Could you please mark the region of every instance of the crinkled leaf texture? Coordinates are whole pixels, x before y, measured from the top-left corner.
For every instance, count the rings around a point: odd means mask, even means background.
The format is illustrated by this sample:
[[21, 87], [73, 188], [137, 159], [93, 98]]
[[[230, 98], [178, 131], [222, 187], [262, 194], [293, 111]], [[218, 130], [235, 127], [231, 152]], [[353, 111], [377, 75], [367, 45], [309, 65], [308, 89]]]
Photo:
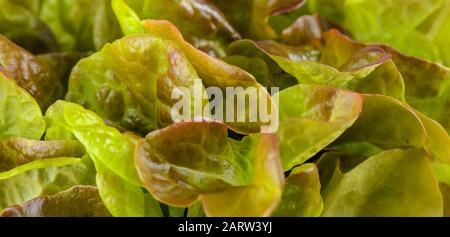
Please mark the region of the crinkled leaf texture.
[[2, 111], [0, 114], [0, 139], [6, 139], [14, 137], [19, 137], [38, 140], [41, 138], [45, 130], [45, 122], [40, 108], [33, 97], [28, 94], [25, 90], [21, 88], [1, 70], [1, 65], [0, 68], [0, 111]]
[[[149, 132], [173, 123], [171, 113], [172, 106], [176, 104], [178, 100], [172, 99], [172, 92], [177, 87], [184, 87], [188, 91], [180, 90], [181, 96], [189, 96], [194, 94], [193, 90], [194, 80], [198, 78], [197, 73], [178, 46], [169, 41], [146, 35], [131, 35], [107, 45], [99, 52], [80, 61], [73, 70], [69, 82], [69, 91], [66, 97], [69, 101], [77, 103], [93, 111], [113, 125], [145, 135]], [[189, 101], [193, 101], [193, 98], [189, 97]]]
[[280, 108], [280, 124], [278, 132], [281, 156], [284, 170], [290, 170], [295, 166], [301, 164], [326, 147], [341, 135], [348, 128], [354, 123], [360, 114], [362, 109], [363, 99], [361, 95], [352, 92], [321, 85], [299, 85], [291, 87], [276, 94], [274, 98], [279, 100]]
[[63, 91], [62, 84], [55, 70], [45, 61], [38, 57], [36, 57], [24, 49], [16, 45], [6, 38], [0, 35], [0, 66], [4, 68], [9, 75], [17, 82], [17, 84], [23, 88], [32, 95], [44, 110], [54, 102], [62, 97]]
[[0, 173], [0, 209], [2, 210], [9, 206], [19, 204], [41, 195], [51, 195], [67, 189], [75, 185], [90, 181], [87, 178], [92, 170], [91, 164], [88, 156], [82, 159], [78, 158], [57, 158], [38, 160], [22, 165], [8, 171]]
[[85, 153], [84, 147], [79, 142], [70, 140], [50, 141], [37, 141], [20, 138], [13, 138], [0, 141], [0, 173], [30, 162], [36, 160], [62, 157], [83, 157]]
[[240, 142], [232, 140], [227, 137], [227, 126], [221, 123], [213, 122], [186, 122], [175, 124], [163, 129], [151, 133], [137, 146], [135, 158], [136, 167], [145, 186], [159, 201], [176, 206], [188, 207], [196, 201], [200, 194], [218, 191], [230, 186], [241, 186], [246, 185], [250, 182], [252, 170], [252, 150], [254, 145], [252, 140], [246, 139]]
[[181, 32], [188, 42], [197, 48], [212, 56], [221, 57], [225, 55], [225, 49], [228, 43], [234, 40], [240, 39], [240, 35], [227, 20], [226, 16], [213, 4], [207, 0], [186, 0], [182, 1], [172, 0], [147, 0], [143, 1], [129, 1], [134, 9], [142, 19], [167, 20], [174, 24]]
[[[252, 75], [238, 67], [230, 65], [219, 59], [212, 57], [196, 48], [184, 40], [182, 35], [174, 25], [167, 21], [163, 20], [146, 20], [142, 22], [146, 29], [146, 33], [152, 36], [172, 41], [183, 51], [189, 61], [196, 70], [206, 87], [217, 87], [221, 89], [224, 95], [227, 87], [249, 89], [256, 89], [258, 96], [258, 102], [265, 100], [267, 107], [265, 108], [269, 115], [276, 113], [276, 107], [269, 93], [255, 79]], [[233, 122], [227, 122], [231, 129], [239, 133], [248, 134], [260, 132], [263, 125], [269, 125], [270, 122], [263, 121], [258, 117], [257, 122], [252, 122], [250, 118], [255, 115], [249, 107], [249, 102], [240, 110], [235, 112]], [[245, 122], [237, 122], [237, 114], [244, 114]], [[245, 91], [239, 92], [238, 90], [235, 94], [238, 96], [245, 96]], [[225, 109], [223, 114], [223, 118], [230, 116]], [[237, 108], [236, 99], [232, 107]], [[231, 106], [226, 104], [223, 107]]]
[[100, 198], [97, 187], [92, 186], [74, 186], [68, 190], [49, 196], [43, 196], [32, 199], [20, 205], [16, 205], [6, 208], [0, 215], [3, 217], [107, 217], [111, 216]]
[[85, 109], [79, 105], [63, 101], [58, 101], [47, 110], [46, 117], [50, 127], [54, 126], [61, 127], [71, 132], [84, 146], [87, 153], [91, 156], [94, 161], [100, 161], [110, 169], [122, 178], [135, 185], [140, 186], [141, 183], [133, 164], [133, 160], [134, 144], [117, 130], [106, 125], [101, 118], [91, 111]]
[[[151, 197], [147, 197], [141, 189], [142, 183], [137, 175], [134, 163], [133, 155], [138, 138], [134, 135], [128, 134], [122, 134], [114, 128], [106, 126], [100, 118], [92, 112], [85, 109], [78, 105], [63, 101], [59, 101], [48, 109], [46, 116], [50, 124], [50, 128], [55, 127], [62, 128], [71, 132], [75, 138], [79, 140], [84, 146], [88, 154], [92, 157], [96, 170], [96, 184], [99, 190], [99, 194], [105, 204], [111, 215], [118, 217], [128, 217], [161, 216], [161, 210], [155, 207], [157, 202]], [[62, 136], [66, 136], [66, 132], [61, 132]]]
[[413, 149], [403, 150], [387, 150], [365, 160], [353, 168], [345, 164], [355, 159], [340, 159], [344, 156], [339, 153], [327, 153], [320, 160], [318, 165], [322, 187], [322, 195], [324, 202], [324, 208], [322, 216], [404, 216], [443, 216], [443, 202], [438, 183], [425, 152], [420, 149]]
[[389, 61], [376, 68], [374, 72], [366, 77], [357, 81], [350, 86], [350, 89], [354, 89], [363, 93], [384, 94], [395, 98], [403, 102], [405, 101], [415, 109], [421, 112], [440, 123], [449, 132], [450, 114], [448, 107], [450, 99], [450, 70], [438, 64], [417, 58], [404, 55], [389, 46], [383, 45], [367, 45], [356, 42], [343, 35], [337, 31], [332, 30], [323, 34], [323, 44], [319, 47], [322, 53], [321, 62], [336, 67], [340, 67], [356, 53], [360, 50], [367, 47], [374, 47], [381, 48], [387, 53], [391, 55], [393, 64]]
[[41, 0], [39, 16], [51, 29], [62, 52], [71, 52], [75, 51], [82, 52], [86, 52], [101, 49], [106, 43], [111, 42], [121, 37], [120, 27], [114, 16], [111, 6], [111, 0], [79, 0], [75, 1], [69, 0]]

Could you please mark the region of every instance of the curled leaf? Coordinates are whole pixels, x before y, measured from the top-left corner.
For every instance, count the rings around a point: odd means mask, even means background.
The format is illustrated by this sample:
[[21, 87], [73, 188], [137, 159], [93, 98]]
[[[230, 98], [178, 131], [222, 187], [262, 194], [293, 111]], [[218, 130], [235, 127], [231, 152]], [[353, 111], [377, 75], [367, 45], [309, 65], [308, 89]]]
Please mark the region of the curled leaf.
[[413, 147], [420, 148], [425, 145], [427, 137], [427, 132], [419, 117], [409, 108], [393, 98], [381, 95], [364, 95], [364, 102], [362, 112], [358, 119], [337, 141], [339, 144], [351, 142], [369, 142], [381, 148], [386, 149], [404, 148]]
[[37, 101], [42, 108], [45, 109], [58, 99], [62, 98], [62, 85], [55, 71], [44, 61], [16, 45], [3, 36], [0, 36], [0, 64], [17, 83], [20, 86], [30, 93]]
[[313, 85], [298, 85], [282, 91], [274, 96], [275, 99], [279, 100], [280, 106], [280, 124], [278, 132], [281, 156], [284, 170], [289, 170], [295, 166], [301, 164], [334, 141], [348, 128], [353, 124], [361, 113], [363, 100], [362, 96], [352, 92], [325, 86]]
[[[210, 56], [194, 47], [183, 39], [182, 35], [174, 25], [167, 21], [161, 20], [145, 20], [143, 23], [149, 35], [172, 41], [176, 43], [184, 53], [189, 61], [196, 70], [203, 83], [207, 87], [219, 87], [225, 95], [227, 87], [244, 89], [235, 91], [234, 96], [245, 96], [246, 89], [256, 90], [257, 99], [261, 106], [265, 104], [260, 102], [264, 100], [266, 106], [262, 106], [272, 117], [276, 112], [276, 107], [269, 93], [256, 81], [254, 77], [245, 71], [235, 66], [230, 65], [219, 59]], [[247, 134], [253, 133], [261, 131], [262, 127], [274, 122], [272, 118], [268, 123], [257, 117], [256, 123], [250, 120], [256, 115], [249, 107], [249, 103], [247, 103], [235, 113], [228, 113], [224, 111], [224, 118], [235, 116], [231, 123], [227, 119], [227, 124], [235, 131], [240, 133]], [[244, 114], [244, 122], [239, 122], [237, 118], [237, 114]], [[231, 106], [238, 109], [236, 101], [233, 101], [223, 107]]]
[[102, 50], [80, 61], [73, 70], [69, 82], [69, 90], [66, 98], [70, 101], [78, 103], [95, 112], [114, 126], [137, 132], [143, 135], [158, 128], [166, 126], [174, 122], [171, 113], [172, 108], [178, 101], [173, 98], [173, 93], [176, 88], [186, 88], [187, 91], [177, 90], [182, 96], [186, 96], [193, 105], [193, 99], [190, 95], [194, 95], [194, 80], [198, 78], [197, 73], [181, 50], [173, 42], [145, 35], [132, 35], [123, 38], [111, 44], [106, 45]]
[[40, 159], [45, 159], [63, 157], [82, 157], [85, 153], [83, 146], [76, 141], [37, 141], [20, 138], [13, 138], [0, 141], [0, 172], [6, 171], [21, 165]]
[[283, 193], [282, 201], [272, 216], [287, 217], [319, 217], [323, 208], [323, 204], [320, 192], [321, 187], [317, 167], [313, 164], [305, 164], [299, 167], [294, 168], [285, 182], [285, 187]]
[[92, 170], [88, 157], [81, 158], [57, 158], [37, 160], [17, 167], [8, 171], [0, 173], [0, 210], [9, 206], [22, 203], [33, 198], [43, 195], [51, 195], [67, 189], [78, 184], [89, 184], [88, 177]]
[[16, 84], [15, 81], [7, 77], [0, 66], [0, 110], [5, 112], [0, 113], [0, 139], [6, 139], [14, 137], [19, 137], [37, 140], [41, 138], [45, 130], [45, 122], [43, 118], [41, 110], [33, 97], [27, 92]]
[[253, 176], [250, 185], [239, 187], [230, 187], [222, 191], [202, 194], [201, 199], [206, 216], [214, 216], [225, 217], [229, 216], [236, 217], [266, 217], [271, 215], [281, 200], [284, 184], [284, 179], [278, 149], [276, 136], [273, 134], [262, 134], [251, 138], [255, 140], [255, 147], [251, 153], [254, 157], [253, 164]]
[[76, 138], [85, 148], [87, 153], [91, 156], [94, 161], [98, 160], [123, 179], [137, 186], [141, 186], [141, 183], [133, 164], [133, 160], [134, 144], [125, 136], [115, 129], [104, 124], [103, 120], [91, 111], [85, 109], [79, 105], [63, 101], [58, 101], [47, 110], [46, 114], [46, 118], [49, 123], [49, 127], [57, 126], [71, 132]]
[[50, 196], [43, 196], [32, 199], [20, 205], [16, 205], [6, 208], [0, 215], [3, 217], [109, 217], [110, 215], [99, 196], [97, 188], [92, 186], [75, 186], [70, 189]]
[[146, 188], [160, 201], [171, 205], [187, 207], [194, 203], [198, 199], [199, 194], [217, 191], [230, 186], [240, 186], [248, 184], [252, 170], [251, 165], [251, 158], [252, 140], [237, 142], [227, 138], [227, 125], [215, 122], [186, 122], [175, 124], [163, 129], [150, 133], [137, 147], [135, 156], [136, 168]]

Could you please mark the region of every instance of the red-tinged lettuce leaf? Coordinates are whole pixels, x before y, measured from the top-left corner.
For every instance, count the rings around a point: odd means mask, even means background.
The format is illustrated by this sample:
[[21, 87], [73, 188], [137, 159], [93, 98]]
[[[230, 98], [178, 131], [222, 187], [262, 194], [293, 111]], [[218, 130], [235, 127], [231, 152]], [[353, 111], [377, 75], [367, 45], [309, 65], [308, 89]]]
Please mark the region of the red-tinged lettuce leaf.
[[[356, 42], [350, 39], [336, 31], [332, 30], [323, 34], [323, 44], [319, 47], [322, 53], [321, 62], [336, 67], [340, 67], [360, 49], [368, 47], [373, 47], [382, 48], [386, 53], [390, 54], [395, 65], [403, 80], [405, 97], [407, 103], [417, 110], [440, 123], [448, 132], [450, 128], [450, 113], [447, 108], [450, 100], [450, 69], [437, 64], [417, 58], [404, 55], [389, 46], [383, 45], [367, 45]], [[367, 85], [369, 77], [359, 80], [366, 83], [357, 87], [353, 86], [354, 89], [360, 88], [361, 92], [367, 92], [374, 93], [379, 92], [401, 100], [400, 95], [403, 91], [399, 76], [392, 65], [387, 68], [383, 63], [382, 67], [377, 68], [373, 74], [382, 69], [378, 78], [379, 89], [373, 90], [371, 85]], [[386, 86], [380, 88], [382, 80]]]
[[300, 17], [296, 19], [296, 21], [282, 31], [280, 38], [281, 43], [289, 45], [300, 46], [305, 45], [309, 45], [316, 41], [320, 41], [322, 37], [322, 33], [329, 30], [333, 28], [339, 29], [340, 31], [344, 31], [340, 26], [317, 14], [313, 15], [305, 15]]
[[52, 32], [45, 23], [40, 20], [38, 16], [39, 1], [26, 2], [13, 0], [0, 0], [0, 34], [7, 37], [17, 44], [34, 53], [41, 53], [55, 51], [59, 48]]
[[295, 77], [300, 84], [323, 84], [342, 87], [352, 80], [353, 76], [349, 73], [341, 72], [330, 66], [316, 62], [319, 58], [318, 55], [318, 51], [312, 49], [289, 46], [280, 44], [273, 41], [261, 41], [257, 42], [249, 40], [241, 40], [233, 43], [229, 46], [228, 51], [230, 55], [242, 55], [248, 57], [257, 57], [263, 59], [270, 67], [273, 74], [285, 71], [284, 72]]
[[[238, 67], [230, 65], [219, 59], [210, 56], [196, 48], [184, 40], [182, 35], [174, 25], [167, 21], [163, 20], [146, 20], [142, 22], [146, 29], [146, 34], [174, 42], [179, 46], [195, 69], [206, 87], [218, 87], [225, 93], [227, 87], [249, 89], [256, 89], [259, 103], [265, 99], [267, 106], [266, 110], [271, 115], [276, 113], [276, 107], [266, 89], [257, 82], [253, 76]], [[237, 132], [245, 134], [254, 133], [261, 131], [261, 127], [271, 122], [261, 121], [258, 116], [257, 122], [251, 122], [252, 113], [247, 102], [245, 106], [240, 112], [239, 110], [235, 113], [234, 122], [227, 122], [231, 129]], [[237, 114], [245, 114], [244, 118], [246, 122], [237, 122]], [[236, 91], [235, 96], [242, 96], [245, 92]], [[224, 118], [231, 116], [224, 111]], [[234, 104], [230, 106], [236, 107], [236, 99]], [[231, 105], [223, 105], [224, 108]]]
[[420, 118], [409, 108], [393, 98], [381, 95], [364, 95], [363, 109], [361, 114], [358, 119], [336, 142], [338, 144], [358, 142], [368, 142], [382, 149], [409, 148], [413, 147], [420, 148], [426, 144], [427, 136], [427, 132]]
[[400, 73], [392, 60], [389, 60], [380, 65], [372, 72], [368, 75], [362, 78], [358, 78], [350, 82], [346, 87], [347, 88], [353, 91], [366, 94], [380, 94], [392, 97], [402, 102], [405, 102], [405, 87], [402, 75]]
[[274, 96], [275, 100], [279, 100], [280, 122], [278, 133], [281, 157], [284, 170], [290, 170], [295, 166], [301, 164], [334, 141], [348, 128], [356, 121], [362, 110], [363, 99], [361, 95], [352, 92], [321, 85], [298, 85], [282, 91]]
[[213, 0], [212, 2], [220, 8], [224, 13], [233, 26], [247, 38], [257, 39], [259, 40], [276, 38], [277, 36], [276, 32], [268, 22], [270, 17], [294, 11], [303, 5], [305, 1], [303, 0], [276, 0], [272, 1], [268, 0]]
[[30, 162], [36, 160], [62, 157], [81, 157], [85, 155], [84, 147], [78, 142], [69, 140], [53, 141], [37, 141], [20, 138], [12, 138], [0, 141], [0, 173]]
[[21, 204], [33, 198], [43, 195], [51, 195], [67, 189], [78, 184], [92, 184], [91, 175], [94, 169], [90, 160], [87, 156], [82, 159], [78, 158], [57, 158], [37, 160], [17, 167], [8, 171], [0, 173], [0, 210], [12, 205]]
[[37, 140], [41, 138], [45, 130], [45, 122], [40, 107], [32, 96], [22, 88], [18, 86], [14, 80], [9, 78], [0, 65], [0, 111], [4, 111], [0, 115], [0, 140], [6, 139], [14, 137], [19, 137]]
[[0, 66], [4, 68], [13, 79], [16, 80], [17, 84], [29, 92], [37, 101], [42, 108], [45, 109], [58, 99], [62, 98], [62, 85], [55, 71], [44, 61], [36, 57], [24, 49], [16, 45], [6, 38], [0, 35]]
[[32, 199], [20, 205], [16, 205], [6, 208], [0, 215], [3, 217], [110, 217], [111, 215], [108, 211], [100, 198], [97, 188], [92, 186], [74, 186], [68, 190], [49, 196], [43, 196]]
[[[352, 82], [348, 87], [354, 90], [364, 93], [382, 94], [394, 97], [405, 104], [407, 99], [409, 103], [411, 98], [408, 94], [412, 94], [420, 100], [424, 98], [421, 94], [425, 91], [432, 92], [436, 88], [442, 87], [438, 82], [438, 76], [432, 78], [436, 81], [427, 86], [428, 80], [423, 80], [418, 76], [408, 72], [404, 65], [410, 60], [417, 63], [416, 66], [426, 71], [431, 71], [425, 65], [429, 65], [434, 68], [433, 71], [442, 72], [442, 67], [414, 58], [404, 56], [387, 46], [377, 46], [382, 48], [387, 52], [393, 56], [391, 61], [386, 62], [375, 69], [375, 71], [366, 77]], [[368, 46], [354, 41], [344, 36], [336, 31], [324, 32], [323, 44], [320, 46], [322, 54], [321, 61], [336, 67], [340, 67], [359, 50]], [[425, 146], [431, 158], [444, 163], [448, 162], [450, 149], [448, 133], [436, 122], [417, 111], [412, 111], [417, 114], [424, 126], [427, 132], [427, 137]], [[428, 100], [438, 108], [442, 107], [438, 101], [439, 99]], [[418, 84], [424, 84], [416, 88], [413, 86]], [[445, 102], [445, 94], [440, 96]], [[406, 86], [406, 93], [405, 91], [404, 78]], [[442, 111], [442, 109], [438, 109], [435, 111]], [[405, 100], [405, 93], [408, 95]], [[419, 65], [420, 61], [424, 65]], [[436, 72], [432, 72], [432, 76]], [[413, 77], [414, 81], [410, 81]]]
[[311, 163], [309, 164], [305, 164], [293, 169], [285, 182], [285, 187], [283, 193], [282, 201], [272, 216], [285, 217], [319, 217], [323, 208], [323, 203], [320, 192], [321, 188], [317, 166]]
[[198, 78], [197, 73], [179, 47], [169, 41], [147, 35], [131, 35], [107, 45], [99, 52], [80, 61], [73, 70], [69, 82], [69, 91], [66, 97], [69, 101], [77, 103], [95, 112], [109, 123], [117, 127], [137, 132], [143, 135], [156, 129], [161, 128], [173, 123], [171, 112], [172, 108], [178, 101], [171, 97], [173, 90], [177, 87], [183, 87], [189, 90], [180, 92], [184, 96], [188, 97], [193, 105], [193, 90], [194, 80]]
[[425, 152], [419, 149], [410, 149], [406, 150], [390, 150], [382, 152], [359, 163], [345, 168], [345, 160], [341, 160], [342, 153], [327, 153], [320, 160], [318, 164], [322, 187], [322, 195], [324, 202], [323, 216], [330, 216], [337, 217], [344, 216], [348, 217], [359, 216], [414, 216], [418, 217], [429, 216], [443, 216], [443, 202], [438, 183]]
[[187, 207], [197, 201], [200, 194], [218, 191], [230, 186], [241, 186], [249, 183], [252, 171], [252, 153], [253, 141], [245, 138], [241, 143], [227, 138], [227, 125], [215, 122], [186, 122], [174, 124], [166, 128], [152, 132], [138, 145], [135, 156], [136, 168], [145, 186], [156, 199], [166, 204], [183, 207]]
[[322, 34], [322, 40], [318, 47], [321, 53], [320, 62], [331, 66], [337, 68], [342, 71], [350, 71], [356, 78], [348, 83], [345, 87], [359, 93], [382, 94], [387, 95], [395, 98], [403, 102], [405, 101], [405, 87], [402, 76], [392, 59], [392, 55], [381, 46], [373, 45], [365, 45], [354, 41], [335, 30], [331, 30]]
[[253, 162], [253, 172], [251, 184], [247, 186], [235, 187], [230, 187], [222, 191], [211, 193], [202, 194], [201, 199], [206, 216], [233, 217], [266, 217], [271, 215], [278, 205], [281, 199], [284, 185], [284, 177], [280, 161], [277, 138], [275, 134], [266, 134], [254, 135], [248, 139], [254, 140], [254, 146], [251, 153], [251, 157], [254, 157]]
[[405, 95], [407, 103], [417, 110], [423, 113], [428, 117], [438, 122], [449, 132], [450, 130], [450, 112], [449, 108], [450, 102], [450, 69], [428, 61], [413, 57], [409, 57], [402, 54], [387, 46], [384, 46], [385, 50], [393, 55], [393, 59], [404, 80], [405, 86]]
[[63, 101], [58, 101], [48, 109], [45, 116], [50, 128], [55, 126], [71, 132], [77, 140], [83, 144], [87, 152], [92, 158], [95, 161], [99, 160], [109, 169], [117, 175], [128, 182], [136, 186], [143, 186], [134, 167], [133, 156], [135, 146], [128, 136], [123, 135], [115, 128], [107, 126], [101, 118], [91, 111], [85, 109], [79, 105]]
[[228, 43], [241, 38], [240, 34], [236, 31], [223, 14], [214, 4], [207, 0], [187, 0], [183, 1], [171, 0], [146, 0], [135, 4], [130, 4], [142, 19], [167, 20], [174, 24], [180, 31], [188, 42], [197, 48], [207, 53], [212, 56], [216, 56], [220, 57], [225, 56], [225, 49]]

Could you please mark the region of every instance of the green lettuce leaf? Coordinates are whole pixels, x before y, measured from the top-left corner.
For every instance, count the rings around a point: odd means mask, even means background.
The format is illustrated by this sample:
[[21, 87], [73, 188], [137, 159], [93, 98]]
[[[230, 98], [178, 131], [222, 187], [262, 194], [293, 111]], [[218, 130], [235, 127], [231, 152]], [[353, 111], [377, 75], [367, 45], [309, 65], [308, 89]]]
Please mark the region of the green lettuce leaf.
[[293, 169], [289, 176], [286, 180], [282, 200], [280, 204], [272, 216], [285, 217], [319, 217], [323, 208], [323, 203], [320, 192], [321, 187], [317, 168], [314, 164], [308, 163]]
[[69, 90], [66, 97], [69, 101], [78, 103], [95, 112], [114, 126], [137, 132], [144, 135], [153, 130], [167, 126], [173, 122], [171, 114], [172, 106], [176, 104], [177, 100], [171, 98], [172, 90], [176, 87], [185, 87], [190, 91], [181, 91], [183, 96], [189, 96], [189, 101], [193, 101], [188, 92], [194, 95], [193, 89], [194, 79], [198, 78], [197, 73], [182, 52], [176, 45], [169, 41], [145, 35], [131, 35], [107, 45], [99, 52], [80, 61], [73, 70], [69, 82]]
[[201, 199], [206, 216], [233, 217], [266, 217], [271, 215], [278, 205], [281, 200], [284, 186], [284, 179], [279, 154], [277, 138], [275, 134], [264, 133], [260, 135], [253, 135], [250, 139], [254, 140], [255, 147], [252, 149], [253, 163], [253, 174], [251, 184], [247, 186], [235, 187], [230, 187], [222, 191], [210, 193], [202, 194]]
[[188, 210], [187, 217], [206, 217], [206, 213], [205, 215], [202, 205], [203, 204], [199, 201], [189, 207]]
[[438, 122], [449, 132], [450, 130], [450, 111], [448, 108], [450, 101], [450, 69], [434, 63], [421, 59], [404, 55], [385, 45], [385, 50], [393, 55], [393, 59], [404, 80], [405, 86], [405, 95], [407, 103], [417, 110], [423, 113], [428, 117]]
[[282, 91], [274, 96], [275, 100], [279, 100], [280, 108], [280, 124], [278, 132], [282, 162], [284, 170], [289, 170], [295, 166], [301, 164], [334, 141], [348, 128], [354, 123], [360, 114], [362, 109], [362, 96], [352, 92], [325, 86], [315, 85], [298, 85]]
[[[146, 20], [142, 22], [146, 29], [146, 33], [152, 36], [172, 41], [179, 46], [195, 69], [202, 80], [205, 87], [219, 87], [225, 95], [227, 87], [240, 88], [244, 89], [244, 91], [236, 91], [235, 96], [245, 96], [245, 90], [249, 88], [256, 89], [259, 101], [265, 100], [267, 105], [266, 111], [271, 115], [276, 112], [276, 107], [269, 94], [266, 89], [259, 84], [252, 75], [238, 67], [230, 65], [219, 59], [212, 57], [196, 48], [184, 40], [182, 35], [174, 25], [167, 21], [163, 20]], [[251, 122], [251, 117], [255, 115], [249, 107], [249, 103], [246, 103], [245, 107], [240, 110], [235, 99], [233, 107], [239, 109], [234, 115], [234, 121], [238, 121], [237, 114], [245, 114], [244, 119], [246, 122], [227, 122], [231, 129], [239, 133], [246, 134], [256, 133], [261, 131], [263, 125], [267, 125], [271, 122], [264, 122], [258, 116], [256, 122]], [[225, 109], [226, 105], [224, 106], [223, 118], [232, 117]]]
[[324, 202], [324, 208], [322, 216], [407, 216], [443, 216], [443, 202], [438, 183], [426, 155], [422, 149], [409, 149], [407, 150], [388, 150], [367, 159], [358, 164], [353, 168], [345, 165], [346, 161], [341, 159], [341, 153], [326, 153], [318, 163], [322, 187], [322, 195]]
[[2, 71], [2, 67], [0, 65], [0, 110], [5, 112], [0, 113], [0, 140], [15, 137], [19, 137], [37, 140], [41, 138], [45, 130], [45, 122], [43, 118], [41, 110], [33, 97], [29, 95], [26, 91], [18, 86], [15, 81], [7, 77], [7, 75]]
[[49, 196], [43, 196], [32, 199], [20, 205], [16, 205], [6, 208], [0, 215], [3, 217], [109, 217], [110, 214], [101, 200], [96, 187], [90, 186], [74, 186], [68, 190]]
[[264, 60], [270, 67], [273, 74], [279, 73], [279, 71], [283, 71], [291, 75], [297, 79], [298, 83], [305, 84], [323, 84], [342, 87], [351, 80], [354, 78], [350, 73], [341, 72], [330, 66], [323, 64], [317, 62], [318, 58], [318, 52], [315, 50], [284, 45], [271, 41], [261, 41], [257, 42], [249, 40], [240, 40], [231, 44], [228, 49], [230, 55], [242, 55], [248, 57], [258, 57]]
[[60, 47], [63, 52], [69, 52], [73, 51], [86, 52], [101, 49], [106, 43], [111, 42], [121, 37], [120, 27], [114, 16], [111, 6], [111, 0], [81, 0], [77, 1], [67, 0], [41, 0], [39, 16], [52, 30]]
[[141, 188], [130, 183], [122, 178], [104, 164], [100, 160], [93, 158], [94, 163], [97, 171], [96, 178], [96, 182], [99, 192], [101, 198], [111, 214], [116, 217], [143, 217], [145, 212], [145, 205], [144, 194]]
[[381, 95], [364, 95], [364, 102], [362, 112], [358, 119], [336, 142], [340, 144], [344, 143], [359, 142], [368, 142], [376, 146], [384, 149], [407, 148], [413, 147], [420, 148], [426, 144], [427, 136], [427, 132], [419, 117], [409, 108], [393, 98]]
[[122, 0], [112, 0], [111, 3], [112, 8], [118, 20], [121, 27], [122, 31], [125, 35], [136, 34], [141, 34], [145, 31], [141, 23], [140, 24], [140, 19], [138, 15]]
[[63, 101], [58, 101], [47, 110], [46, 117], [50, 127], [54, 126], [61, 127], [71, 132], [84, 146], [87, 153], [91, 156], [94, 161], [99, 161], [121, 178], [134, 185], [141, 186], [142, 184], [137, 174], [133, 161], [134, 145], [130, 139], [123, 135], [117, 130], [104, 124], [103, 120], [91, 111], [85, 109], [79, 105]]
[[450, 1], [446, 0], [432, 0], [428, 1], [414, 0], [391, 0], [381, 1], [361, 0], [357, 1], [353, 0], [338, 1], [332, 0], [311, 0], [309, 3], [310, 11], [319, 13], [339, 22], [354, 35], [357, 40], [369, 43], [386, 43], [391, 45], [405, 53], [438, 62], [445, 62], [447, 66], [449, 61], [448, 46], [449, 40], [447, 32], [450, 26], [450, 19], [449, 15], [450, 7]]
[[89, 175], [92, 171], [92, 166], [88, 157], [81, 158], [57, 158], [37, 160], [17, 167], [8, 171], [0, 173], [0, 210], [12, 205], [20, 204], [33, 198], [43, 195], [51, 195], [67, 189], [78, 184], [89, 184]]

